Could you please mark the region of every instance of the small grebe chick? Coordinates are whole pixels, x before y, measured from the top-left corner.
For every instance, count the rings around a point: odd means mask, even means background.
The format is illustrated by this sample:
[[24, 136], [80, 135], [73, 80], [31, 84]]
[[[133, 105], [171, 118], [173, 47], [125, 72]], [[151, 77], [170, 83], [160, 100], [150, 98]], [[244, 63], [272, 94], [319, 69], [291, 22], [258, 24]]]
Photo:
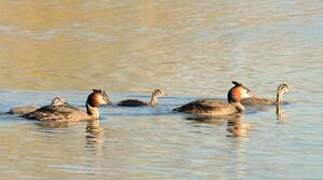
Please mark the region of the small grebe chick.
[[51, 103], [50, 106], [58, 106], [66, 104], [65, 103], [65, 99], [64, 99], [60, 97], [57, 96], [53, 98]]
[[120, 106], [127, 106], [131, 107], [142, 106], [156, 106], [158, 101], [158, 97], [160, 97], [166, 94], [159, 89], [154, 89], [156, 90], [153, 90], [150, 102], [148, 103], [149, 102], [140, 101], [142, 100], [132, 99], [124, 100], [118, 103], [117, 105]]
[[245, 98], [241, 100], [241, 104], [248, 106], [266, 105], [279, 105], [283, 104], [283, 94], [287, 92], [289, 92], [290, 89], [288, 85], [286, 84], [281, 84], [277, 87], [276, 94], [276, 98], [275, 100], [271, 99], [269, 99], [261, 97], [257, 97], [257, 96], [249, 98]]
[[[11, 114], [26, 114], [34, 111], [40, 108], [41, 107], [30, 105], [26, 105], [28, 106], [23, 106], [11, 108], [8, 113]], [[66, 102], [65, 101], [63, 98], [59, 97], [54, 97], [52, 100], [50, 105], [53, 106], [62, 105]]]
[[93, 89], [93, 91], [88, 97], [86, 103], [86, 112], [83, 111], [79, 109], [68, 104], [64, 103], [59, 99], [55, 99], [52, 103], [51, 105], [40, 108], [35, 111], [26, 114], [21, 117], [41, 121], [67, 122], [73, 122], [87, 120], [91, 120], [98, 119], [99, 117], [99, 112], [98, 107], [102, 105], [104, 105], [110, 103], [109, 96], [105, 93], [106, 92], [101, 90]]
[[227, 99], [229, 103], [227, 103], [213, 99], [202, 99], [194, 101], [193, 101], [180, 107], [173, 109], [173, 111], [183, 112], [197, 114], [202, 115], [215, 116], [230, 115], [230, 114], [242, 112], [245, 108], [243, 106], [240, 102], [241, 98], [251, 97], [255, 95], [247, 88], [242, 84], [235, 81], [231, 81], [234, 85], [235, 86], [231, 88], [227, 94]]

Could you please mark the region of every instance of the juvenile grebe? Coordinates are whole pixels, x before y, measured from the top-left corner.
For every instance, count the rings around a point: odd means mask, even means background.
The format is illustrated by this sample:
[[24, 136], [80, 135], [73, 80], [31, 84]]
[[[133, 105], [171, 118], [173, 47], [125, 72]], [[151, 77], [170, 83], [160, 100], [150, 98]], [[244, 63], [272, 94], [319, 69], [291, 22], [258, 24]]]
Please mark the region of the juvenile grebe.
[[142, 100], [132, 99], [124, 100], [118, 103], [117, 105], [120, 106], [128, 106], [132, 107], [139, 106], [155, 106], [157, 105], [158, 97], [165, 95], [166, 94], [159, 89], [154, 89], [156, 90], [153, 90], [150, 102], [148, 103], [149, 102], [140, 101]]
[[[41, 107], [30, 105], [26, 105], [28, 106], [23, 106], [11, 108], [8, 113], [11, 114], [26, 114], [34, 111], [40, 108]], [[66, 102], [65, 101], [63, 98], [59, 97], [54, 97], [51, 102], [50, 106], [55, 106], [62, 105]]]
[[241, 100], [241, 104], [248, 106], [266, 105], [276, 105], [284, 103], [282, 97], [284, 93], [289, 92], [290, 89], [287, 84], [281, 84], [277, 87], [276, 94], [276, 98], [275, 100], [271, 99], [264, 98], [255, 96], [256, 97], [246, 98], [245, 98]]
[[88, 97], [86, 103], [86, 112], [83, 111], [77, 108], [65, 103], [63, 104], [58, 101], [54, 101], [54, 106], [51, 105], [40, 108], [35, 111], [26, 114], [21, 117], [23, 117], [29, 119], [37, 120], [42, 121], [68, 122], [72, 122], [86, 120], [91, 120], [98, 119], [99, 117], [99, 112], [98, 108], [100, 105], [104, 105], [110, 103], [109, 96], [105, 93], [106, 92], [101, 90], [93, 89], [93, 91]]
[[66, 104], [65, 103], [65, 99], [64, 99], [60, 97], [57, 96], [53, 98], [51, 103], [50, 106], [58, 106]]
[[240, 102], [241, 98], [251, 97], [255, 95], [250, 91], [250, 90], [240, 83], [236, 82], [237, 81], [232, 81], [232, 82], [235, 86], [230, 89], [227, 95], [227, 99], [229, 103], [227, 103], [213, 99], [202, 99], [194, 101], [191, 102], [180, 107], [173, 109], [173, 111], [184, 112], [203, 115], [216, 116], [227, 115], [240, 112], [246, 109], [243, 106]]

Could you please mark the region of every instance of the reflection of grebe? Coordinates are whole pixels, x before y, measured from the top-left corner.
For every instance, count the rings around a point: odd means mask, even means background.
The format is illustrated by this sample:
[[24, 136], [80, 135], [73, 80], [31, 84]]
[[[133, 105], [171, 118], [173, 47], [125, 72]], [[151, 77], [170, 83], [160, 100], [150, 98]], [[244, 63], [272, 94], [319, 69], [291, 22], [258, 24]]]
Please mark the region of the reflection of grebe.
[[[26, 106], [23, 106], [11, 108], [8, 113], [11, 114], [26, 114], [34, 111], [38, 109], [39, 109], [39, 107], [30, 105]], [[63, 98], [59, 97], [54, 97], [51, 102], [50, 106], [57, 106], [62, 105], [66, 102], [65, 101]]]
[[282, 105], [278, 104], [277, 106], [276, 104], [276, 117], [278, 121], [278, 123], [287, 123], [287, 116], [284, 112], [282, 108]]
[[260, 97], [257, 97], [245, 98], [241, 100], [241, 104], [248, 106], [265, 105], [275, 105], [284, 103], [283, 102], [282, 95], [290, 90], [287, 84], [281, 84], [277, 87], [276, 96], [276, 100], [269, 99]]
[[250, 128], [252, 127], [248, 124], [242, 123], [241, 120], [240, 116], [237, 116], [237, 117], [233, 119], [228, 121], [227, 124], [227, 130], [230, 134], [227, 136], [234, 137], [239, 137], [246, 136], [248, 134], [248, 130], [252, 129]]
[[122, 101], [117, 104], [119, 106], [128, 106], [132, 107], [139, 106], [156, 106], [158, 101], [158, 97], [163, 96], [165, 93], [158, 89], [154, 89], [152, 93], [151, 100], [149, 103], [139, 100], [135, 99], [131, 99], [125, 100]]
[[89, 120], [98, 119], [99, 115], [98, 106], [110, 103], [109, 97], [108, 96], [105, 92], [101, 90], [93, 89], [93, 91], [88, 97], [86, 103], [86, 112], [82, 111], [79, 109], [70, 105], [64, 104], [52, 106], [52, 105], [47, 106], [40, 108], [35, 111], [26, 114], [21, 117], [23, 117], [29, 119], [37, 120], [42, 121], [68, 122], [72, 122], [85, 120]]
[[100, 138], [102, 134], [102, 129], [100, 127], [99, 121], [97, 120], [93, 120], [95, 121], [90, 121], [88, 122], [86, 127], [86, 131], [88, 134], [86, 135], [87, 143], [89, 144], [96, 143], [100, 142]]
[[184, 112], [196, 114], [207, 115], [216, 116], [227, 115], [240, 112], [244, 110], [245, 109], [241, 103], [240, 104], [240, 99], [254, 96], [254, 95], [250, 90], [240, 83], [233, 81], [232, 82], [235, 86], [230, 89], [227, 95], [227, 98], [229, 103], [227, 103], [213, 99], [203, 99], [194, 101], [177, 108], [173, 109], [173, 111]]

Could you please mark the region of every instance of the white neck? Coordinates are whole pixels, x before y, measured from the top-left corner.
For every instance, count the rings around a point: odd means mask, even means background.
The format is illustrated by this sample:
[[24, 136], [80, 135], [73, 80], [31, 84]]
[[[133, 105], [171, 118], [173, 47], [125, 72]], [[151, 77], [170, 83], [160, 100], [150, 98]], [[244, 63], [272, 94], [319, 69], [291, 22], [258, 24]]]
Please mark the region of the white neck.
[[245, 109], [243, 105], [239, 102], [236, 102], [232, 103], [240, 112], [243, 111], [245, 111]]
[[282, 98], [283, 94], [283, 92], [279, 90], [277, 90], [276, 95], [276, 103], [278, 104], [282, 104], [283, 100]]
[[99, 111], [97, 107], [93, 107], [88, 104], [86, 104], [87, 114], [93, 118], [94, 119], [99, 119]]
[[152, 95], [150, 103], [150, 105], [154, 106], [157, 105], [158, 97], [159, 96]]

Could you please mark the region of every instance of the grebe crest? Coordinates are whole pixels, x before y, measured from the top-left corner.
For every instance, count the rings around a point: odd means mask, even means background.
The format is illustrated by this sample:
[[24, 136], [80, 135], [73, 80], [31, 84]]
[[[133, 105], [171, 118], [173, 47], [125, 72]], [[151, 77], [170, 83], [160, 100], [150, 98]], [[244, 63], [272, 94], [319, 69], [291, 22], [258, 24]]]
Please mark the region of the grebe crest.
[[101, 105], [105, 105], [111, 103], [110, 99], [106, 92], [100, 89], [92, 89], [93, 92], [88, 96], [87, 100], [87, 104], [91, 106], [92, 107], [99, 107]]
[[227, 95], [227, 99], [229, 103], [241, 102], [241, 99], [255, 96], [255, 95], [251, 90], [246, 87], [241, 83], [234, 81], [231, 82], [235, 85], [235, 86], [230, 89]]

